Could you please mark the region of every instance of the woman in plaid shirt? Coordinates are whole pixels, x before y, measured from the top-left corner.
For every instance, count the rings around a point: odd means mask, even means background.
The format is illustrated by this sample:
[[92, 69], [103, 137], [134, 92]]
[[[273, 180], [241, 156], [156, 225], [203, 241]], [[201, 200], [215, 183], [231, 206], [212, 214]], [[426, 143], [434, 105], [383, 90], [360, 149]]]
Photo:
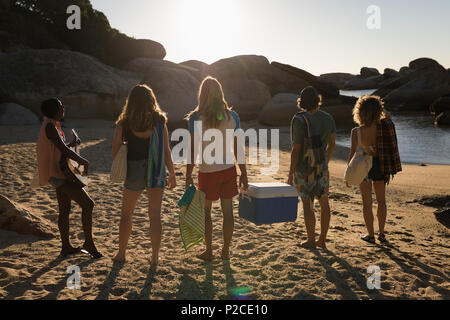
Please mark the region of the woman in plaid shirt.
[[[387, 214], [386, 197], [386, 185], [394, 175], [402, 170], [398, 149], [395, 126], [388, 114], [385, 110], [381, 98], [377, 96], [363, 96], [357, 102], [353, 110], [354, 120], [359, 126], [361, 133], [361, 142], [362, 146], [368, 154], [373, 156], [373, 165], [366, 179], [360, 184], [360, 191], [363, 202], [363, 211], [365, 223], [368, 231], [367, 235], [362, 236], [362, 240], [372, 243], [375, 243], [374, 219], [372, 209], [372, 185], [374, 187], [377, 203], [377, 213], [379, 229], [379, 234], [378, 238], [380, 242], [387, 243], [385, 235], [385, 227]], [[358, 146], [357, 129], [359, 128], [354, 128], [351, 133], [351, 148], [348, 160], [349, 163], [355, 153]]]

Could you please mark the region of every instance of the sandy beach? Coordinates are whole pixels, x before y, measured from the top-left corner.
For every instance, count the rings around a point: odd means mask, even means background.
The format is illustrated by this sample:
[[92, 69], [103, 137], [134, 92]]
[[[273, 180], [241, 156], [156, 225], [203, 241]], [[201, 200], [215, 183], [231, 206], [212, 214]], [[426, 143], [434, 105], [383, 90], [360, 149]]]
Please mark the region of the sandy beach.
[[[218, 257], [222, 241], [222, 218], [217, 202], [213, 208], [215, 262], [205, 263], [194, 256], [204, 247], [200, 244], [186, 254], [179, 235], [177, 202], [184, 192], [184, 166], [176, 165], [178, 188], [165, 194], [162, 207], [163, 237], [159, 268], [151, 271], [149, 263], [151, 247], [145, 196], [140, 199], [135, 213], [126, 264], [114, 264], [112, 258], [117, 251], [122, 186], [109, 183], [113, 123], [106, 121], [82, 121], [68, 123], [77, 130], [83, 142], [81, 154], [90, 160], [90, 183], [88, 190], [96, 205], [94, 211], [94, 235], [97, 246], [106, 257], [95, 261], [82, 254], [63, 259], [58, 257], [60, 249], [59, 237], [47, 240], [0, 230], [0, 299], [233, 299], [237, 288], [248, 290], [250, 299], [450, 299], [450, 230], [435, 219], [435, 209], [414, 201], [426, 196], [442, 196], [450, 193], [450, 166], [426, 165], [404, 165], [403, 172], [389, 185], [387, 194], [388, 204], [387, 236], [391, 246], [370, 245], [360, 240], [360, 236], [366, 232], [362, 212], [361, 198], [356, 188], [347, 188], [342, 178], [345, 168], [346, 148], [338, 147], [330, 168], [331, 177], [330, 200], [332, 216], [327, 246], [329, 250], [306, 250], [297, 245], [306, 238], [302, 211], [299, 207], [297, 222], [261, 226], [257, 226], [238, 217], [237, 209], [238, 201], [234, 200], [235, 212], [235, 228], [230, 261], [224, 262]], [[0, 193], [57, 225], [57, 204], [54, 190], [50, 187], [33, 190], [29, 185], [36, 167], [35, 147], [39, 126], [6, 127], [0, 126]], [[279, 173], [272, 176], [262, 176], [257, 166], [249, 166], [249, 182], [286, 181], [290, 155], [282, 144]], [[80, 209], [74, 204], [71, 216], [71, 237], [73, 245], [81, 245], [84, 239], [81, 226]], [[81, 268], [81, 290], [73, 290], [66, 288], [67, 268], [73, 264]], [[369, 290], [366, 283], [367, 269], [371, 264], [381, 268], [381, 290]], [[282, 131], [282, 141], [287, 141], [287, 131], [285, 127]]]

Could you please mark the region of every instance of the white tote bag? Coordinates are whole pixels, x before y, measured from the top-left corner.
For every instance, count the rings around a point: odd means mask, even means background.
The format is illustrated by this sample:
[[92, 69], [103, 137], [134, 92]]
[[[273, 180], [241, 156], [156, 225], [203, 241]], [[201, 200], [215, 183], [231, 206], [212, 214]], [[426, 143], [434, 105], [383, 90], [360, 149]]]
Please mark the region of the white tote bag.
[[122, 143], [122, 144], [116, 156], [113, 161], [111, 169], [110, 178], [111, 182], [116, 183], [121, 183], [125, 181], [127, 174], [127, 144]]
[[372, 160], [373, 160], [372, 156], [368, 155], [365, 150], [362, 146], [361, 141], [361, 131], [360, 133], [361, 128], [357, 129], [358, 142], [358, 146], [356, 151], [353, 157], [347, 167], [345, 172], [344, 179], [350, 185], [360, 185], [367, 176], [369, 172], [372, 167]]

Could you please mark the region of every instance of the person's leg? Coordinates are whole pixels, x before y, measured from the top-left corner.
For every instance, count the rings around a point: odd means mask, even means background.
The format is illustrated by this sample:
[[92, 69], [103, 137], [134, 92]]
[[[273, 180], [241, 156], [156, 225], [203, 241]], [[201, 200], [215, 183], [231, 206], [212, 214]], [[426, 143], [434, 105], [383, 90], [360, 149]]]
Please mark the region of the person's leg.
[[213, 260], [214, 256], [213, 257], [212, 244], [212, 236], [213, 228], [211, 215], [212, 201], [206, 199], [205, 204], [205, 237], [206, 251], [197, 256], [198, 258], [209, 261]]
[[147, 189], [148, 199], [148, 213], [150, 221], [150, 235], [152, 246], [152, 252], [151, 265], [157, 265], [159, 261], [159, 254], [161, 243], [162, 232], [161, 215], [161, 209], [162, 197], [164, 192], [164, 188], [157, 188], [153, 189]]
[[94, 257], [97, 258], [101, 257], [101, 256], [95, 246], [92, 236], [92, 213], [94, 206], [94, 202], [83, 188], [68, 183], [67, 183], [59, 188], [60, 192], [61, 191], [80, 206], [82, 210], [82, 220], [83, 230], [85, 237], [85, 242], [82, 248], [87, 251]]
[[80, 250], [79, 248], [75, 248], [71, 246], [69, 235], [70, 226], [69, 222], [69, 218], [71, 207], [71, 200], [60, 188], [56, 189], [56, 194], [58, 202], [59, 209], [58, 224], [58, 228], [60, 233], [62, 244], [61, 255], [64, 256], [75, 253], [79, 252]]
[[307, 232], [307, 236], [308, 238], [306, 242], [301, 243], [301, 246], [307, 248], [314, 248], [316, 247], [315, 238], [315, 225], [316, 221], [313, 209], [313, 199], [309, 198], [302, 198], [303, 209], [304, 215], [305, 224]]
[[374, 188], [377, 202], [377, 215], [378, 219], [379, 231], [380, 234], [384, 234], [387, 215], [386, 196], [385, 197], [386, 188], [386, 184], [382, 181], [378, 181], [373, 183]]
[[368, 236], [370, 237], [374, 237], [374, 229], [373, 225], [374, 219], [372, 209], [372, 182], [370, 181], [366, 181], [366, 180], [361, 183], [360, 188], [360, 192], [362, 197], [363, 205], [363, 214], [366, 227], [368, 231]]
[[223, 240], [224, 242], [221, 255], [221, 259], [228, 260], [229, 258], [229, 251], [232, 238], [234, 230], [234, 225], [233, 206], [232, 199], [221, 199], [221, 206], [223, 214]]
[[138, 200], [142, 192], [141, 191], [137, 192], [126, 189], [124, 189], [122, 203], [121, 216], [119, 230], [119, 250], [117, 254], [114, 259], [115, 261], [122, 262], [126, 262], [126, 250], [129, 238], [131, 234], [132, 228], [132, 217]]
[[330, 223], [330, 216], [331, 218], [330, 211], [329, 200], [328, 193], [322, 196], [319, 201], [321, 212], [321, 233], [319, 239], [316, 244], [318, 246], [322, 248], [326, 248], [326, 239]]

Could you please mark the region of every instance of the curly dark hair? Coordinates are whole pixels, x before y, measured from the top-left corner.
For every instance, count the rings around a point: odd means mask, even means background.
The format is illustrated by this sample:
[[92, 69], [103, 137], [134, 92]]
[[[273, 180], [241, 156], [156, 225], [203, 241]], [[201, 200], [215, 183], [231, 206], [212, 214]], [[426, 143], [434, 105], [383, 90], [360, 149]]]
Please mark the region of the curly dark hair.
[[378, 96], [370, 95], [366, 95], [359, 98], [354, 107], [353, 112], [353, 118], [354, 122], [360, 126], [369, 126], [380, 121], [386, 113], [384, 107], [384, 103], [382, 99]]

